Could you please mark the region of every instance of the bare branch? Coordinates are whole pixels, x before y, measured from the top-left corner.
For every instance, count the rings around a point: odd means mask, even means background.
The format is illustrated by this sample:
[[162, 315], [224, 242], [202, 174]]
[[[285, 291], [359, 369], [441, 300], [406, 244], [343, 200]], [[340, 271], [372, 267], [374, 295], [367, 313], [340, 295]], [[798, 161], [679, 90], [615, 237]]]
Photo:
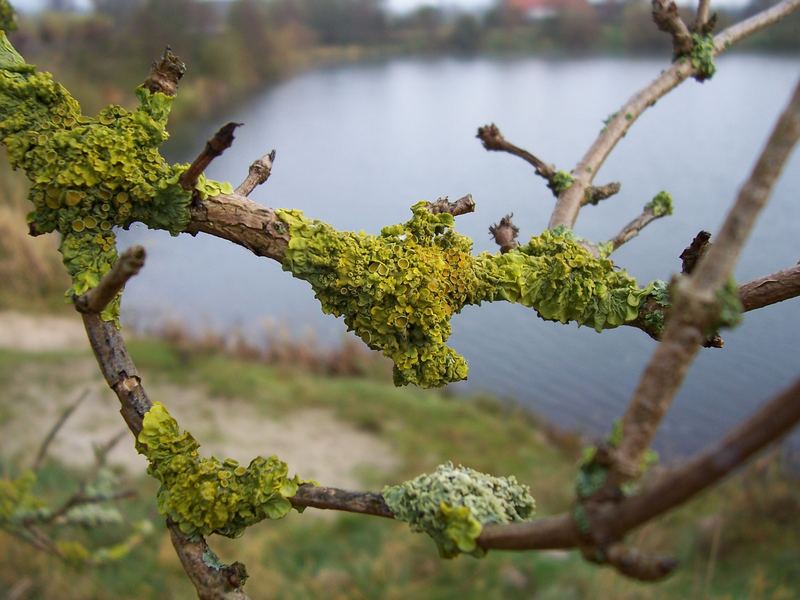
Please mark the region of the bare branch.
[[710, 33], [716, 22], [716, 13], [710, 16], [710, 0], [699, 0], [698, 7], [695, 20], [691, 28], [692, 31], [703, 35]]
[[38, 471], [47, 453], [49, 447], [53, 440], [69, 418], [89, 394], [89, 389], [84, 389], [80, 394], [77, 400], [67, 407], [61, 414], [44, 439], [40, 447], [32, 466], [32, 470]]
[[[562, 225], [573, 227], [580, 209], [584, 202], [585, 193], [611, 151], [645, 110], [655, 104], [658, 100], [697, 72], [689, 60], [674, 64], [663, 72], [652, 82], [634, 95], [616, 112], [573, 171], [575, 178], [574, 184], [560, 195], [550, 219], [548, 229]], [[782, 0], [778, 4], [732, 26], [714, 37], [715, 54], [718, 55], [740, 40], [778, 21], [800, 8], [800, 0]]]
[[153, 93], [160, 92], [168, 96], [175, 96], [177, 92], [178, 84], [180, 80], [186, 72], [186, 65], [174, 54], [168, 45], [160, 60], [153, 63], [150, 74], [142, 85]]
[[641, 214], [626, 225], [621, 230], [615, 237], [610, 240], [612, 247], [612, 251], [614, 251], [638, 235], [642, 229], [652, 222], [667, 215], [669, 213], [662, 213], [656, 214], [654, 207], [648, 204], [643, 210]]
[[73, 298], [76, 309], [83, 313], [99, 313], [122, 291], [128, 280], [137, 274], [144, 264], [146, 253], [144, 248], [140, 246], [133, 246], [124, 252], [112, 268], [101, 280], [97, 286], [82, 296]]
[[276, 151], [273, 149], [270, 153], [266, 154], [252, 163], [249, 168], [248, 175], [242, 183], [236, 188], [235, 193], [241, 196], [249, 196], [256, 187], [265, 183], [271, 175], [273, 164], [276, 158]]
[[621, 182], [612, 182], [601, 186], [590, 186], [585, 193], [582, 205], [596, 205], [601, 201], [610, 197], [620, 192], [621, 188]]
[[536, 174], [548, 181], [548, 187], [550, 187], [556, 172], [555, 168], [527, 151], [507, 141], [503, 136], [496, 125], [493, 123], [479, 128], [477, 136], [482, 142], [485, 149], [489, 151], [503, 151], [519, 157], [526, 161], [534, 167]]
[[741, 285], [739, 289], [741, 300], [745, 311], [753, 310], [800, 296], [800, 264], [792, 268], [777, 272]]
[[675, 2], [671, 0], [652, 0], [652, 12], [653, 18], [659, 30], [670, 34], [673, 46], [673, 58], [676, 59], [681, 56], [685, 56], [692, 52], [693, 42], [691, 32], [680, 16]]
[[185, 231], [193, 235], [199, 232], [209, 234], [230, 241], [246, 248], [258, 256], [265, 256], [281, 262], [289, 241], [288, 227], [277, 216], [273, 210], [256, 203], [243, 196], [233, 194], [209, 197], [197, 205], [190, 208], [191, 220]]
[[247, 571], [242, 563], [236, 562], [230, 565], [223, 565], [210, 548], [202, 536], [189, 537], [181, 532], [176, 524], [168, 523], [171, 541], [185, 571], [196, 588], [199, 600], [248, 600], [249, 596], [243, 591], [242, 587], [247, 578]]
[[366, 514], [390, 518], [395, 517], [380, 494], [367, 492], [353, 492], [332, 488], [313, 486], [306, 484], [300, 486], [296, 494], [289, 499], [294, 507], [299, 508], [311, 507], [321, 509], [326, 509]]
[[474, 212], [476, 205], [471, 194], [468, 194], [452, 202], [448, 200], [448, 197], [439, 197], [436, 201], [428, 203], [428, 207], [431, 213], [435, 214], [444, 213], [448, 213], [457, 216]]
[[194, 190], [200, 176], [214, 159], [219, 156], [227, 149], [231, 146], [234, 140], [234, 133], [236, 128], [242, 125], [242, 123], [229, 122], [218, 130], [211, 139], [208, 140], [203, 150], [200, 154], [192, 163], [187, 170], [182, 173], [179, 180], [180, 185], [186, 190]]
[[623, 433], [611, 479], [613, 485], [638, 474], [642, 456], [649, 446], [659, 424], [682, 382], [689, 365], [696, 354], [717, 312], [715, 294], [724, 284], [732, 271], [742, 247], [761, 210], [765, 205], [783, 166], [800, 135], [800, 84], [798, 84], [789, 105], [778, 120], [768, 141], [747, 182], [743, 186], [714, 243], [698, 263], [691, 276], [678, 278], [671, 288], [673, 293], [673, 308], [660, 344], [654, 353], [631, 400], [623, 419]]

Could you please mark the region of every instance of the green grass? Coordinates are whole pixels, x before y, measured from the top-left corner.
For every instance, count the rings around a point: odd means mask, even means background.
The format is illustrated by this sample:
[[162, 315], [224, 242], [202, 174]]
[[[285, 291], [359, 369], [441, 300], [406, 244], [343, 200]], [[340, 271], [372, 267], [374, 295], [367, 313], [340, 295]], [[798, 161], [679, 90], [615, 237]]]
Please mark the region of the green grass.
[[[661, 599], [666, 598], [795, 598], [800, 596], [800, 527], [800, 490], [797, 482], [782, 474], [774, 460], [761, 460], [758, 465], [672, 514], [633, 533], [631, 542], [641, 548], [677, 555], [682, 564], [675, 576], [656, 586], [627, 581], [609, 569], [585, 563], [577, 553], [491, 553], [480, 561], [467, 556], [447, 561], [439, 559], [434, 544], [424, 536], [410, 533], [405, 524], [359, 515], [321, 515], [311, 509], [278, 522], [259, 523], [238, 540], [211, 539], [223, 559], [244, 561], [252, 577], [247, 589], [253, 598], [424, 598], [428, 599], [583, 598]], [[300, 409], [326, 407], [340, 418], [380, 437], [396, 451], [401, 463], [394, 473], [371, 474], [377, 485], [409, 477], [449, 459], [495, 474], [513, 474], [531, 486], [541, 516], [569, 507], [575, 460], [549, 444], [533, 419], [501, 403], [483, 399], [464, 399], [363, 379], [333, 379], [293, 374], [216, 355], [184, 355], [157, 341], [136, 341], [130, 346], [145, 381], [204, 387], [214, 397], [247, 399], [268, 419]], [[69, 569], [0, 533], [0, 590], [27, 576], [33, 585], [29, 598], [192, 598], [192, 593], [154, 511], [154, 483], [144, 477], [133, 483], [141, 496], [124, 507], [132, 522], [146, 515], [158, 526], [151, 539], [119, 563], [85, 571]], [[74, 360], [86, 360], [87, 354], [53, 353], [30, 355], [0, 351], [0, 389], [5, 389], [22, 367], [66, 373]], [[68, 491], [75, 475], [51, 461], [41, 479], [46, 495]], [[97, 543], [107, 543], [124, 534], [117, 531], [77, 532]]]

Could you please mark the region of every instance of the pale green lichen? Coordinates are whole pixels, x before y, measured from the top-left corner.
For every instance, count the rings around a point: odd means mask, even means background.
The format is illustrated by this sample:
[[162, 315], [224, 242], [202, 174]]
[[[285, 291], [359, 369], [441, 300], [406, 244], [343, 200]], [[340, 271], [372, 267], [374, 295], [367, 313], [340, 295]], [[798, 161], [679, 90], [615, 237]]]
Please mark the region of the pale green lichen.
[[645, 209], [651, 210], [656, 217], [668, 216], [673, 214], [673, 200], [670, 194], [665, 191], [661, 191], [648, 203], [645, 205]]
[[[168, 137], [166, 126], [173, 98], [159, 92], [154, 93], [143, 87], [138, 88], [139, 107], [134, 112], [114, 105], [104, 108], [94, 119], [83, 116], [76, 100], [47, 73], [39, 73], [24, 61], [0, 31], [0, 143], [5, 144], [11, 166], [25, 170], [31, 182], [29, 197], [35, 208], [28, 218], [32, 232], [37, 234], [59, 231], [62, 235], [61, 252], [73, 282], [67, 296], [83, 294], [96, 285], [117, 259], [114, 228], [141, 222], [152, 228], [166, 230], [175, 235], [184, 229], [189, 219], [188, 208], [193, 192], [184, 190], [177, 180], [188, 165], [169, 165], [157, 150]], [[196, 188], [201, 195], [232, 191], [231, 185], [209, 181], [201, 177]], [[117, 320], [118, 299], [103, 312], [105, 320]]]
[[463, 552], [479, 557], [486, 552], [476, 544], [484, 525], [509, 523], [528, 520], [535, 512], [535, 502], [528, 487], [518, 483], [515, 477], [495, 477], [461, 466], [455, 467], [449, 462], [439, 466], [432, 474], [424, 474], [399, 485], [385, 487], [382, 494], [387, 504], [397, 519], [409, 523], [412, 531], [428, 533], [434, 540], [442, 557], [451, 558]]
[[451, 334], [450, 318], [465, 306], [501, 300], [532, 306], [543, 319], [589, 325], [599, 331], [635, 319], [642, 300], [650, 290], [638, 288], [636, 281], [606, 258], [595, 258], [569, 230], [547, 231], [506, 254], [472, 256], [470, 239], [455, 232], [451, 214], [432, 214], [424, 201], [412, 206], [413, 218], [405, 224], [385, 227], [379, 236], [339, 231], [322, 222], [308, 219], [298, 210], [280, 210], [276, 213], [288, 226], [290, 239], [283, 263], [284, 269], [309, 282], [326, 313], [344, 317], [346, 325], [372, 348], [379, 350], [394, 361], [396, 385], [411, 383], [427, 388], [463, 379], [468, 375], [466, 361], [445, 343]]
[[722, 328], [736, 328], [741, 322], [744, 309], [742, 303], [738, 285], [735, 279], [731, 275], [726, 283], [717, 293], [718, 315], [713, 325], [713, 331], [715, 332]]
[[696, 80], [702, 82], [713, 77], [716, 71], [714, 59], [715, 55], [715, 47], [713, 34], [702, 35], [695, 32], [692, 36], [693, 44], [690, 58], [692, 66], [697, 71], [694, 77]]
[[560, 169], [553, 177], [551, 182], [553, 191], [557, 194], [561, 194], [573, 185], [574, 179], [571, 174]]
[[0, 479], [0, 526], [15, 522], [42, 509], [46, 505], [32, 493], [32, 489], [37, 480], [34, 471], [27, 470], [14, 479]]
[[266, 519], [278, 519], [284, 517], [292, 507], [288, 498], [294, 495], [302, 482], [297, 476], [289, 478], [287, 465], [276, 457], [255, 457], [246, 468], [233, 459], [203, 458], [199, 456], [199, 445], [190, 433], [180, 430], [177, 423], [162, 404], [155, 402], [144, 417], [142, 430], [137, 439], [137, 450], [149, 460], [148, 473], [162, 482], [157, 497], [159, 511], [177, 523], [182, 531], [188, 535], [216, 533], [230, 537], [240, 536], [246, 527]]

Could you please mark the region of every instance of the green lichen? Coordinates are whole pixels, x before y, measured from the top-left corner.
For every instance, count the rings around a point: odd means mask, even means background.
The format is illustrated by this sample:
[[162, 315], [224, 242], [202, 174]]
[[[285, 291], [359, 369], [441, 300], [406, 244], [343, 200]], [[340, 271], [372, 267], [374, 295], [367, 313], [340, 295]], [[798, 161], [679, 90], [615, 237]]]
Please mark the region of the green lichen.
[[670, 194], [665, 191], [661, 191], [648, 203], [645, 205], [645, 209], [650, 209], [656, 217], [668, 216], [673, 214], [673, 200]]
[[0, 0], [0, 30], [11, 31], [16, 30], [16, 15], [14, 9], [7, 0]]
[[[62, 234], [61, 253], [73, 281], [68, 296], [83, 294], [96, 285], [117, 259], [114, 227], [126, 228], [136, 221], [177, 235], [188, 223], [191, 192], [183, 189], [177, 180], [188, 165], [167, 163], [157, 149], [168, 137], [166, 126], [172, 103], [172, 97], [140, 87], [137, 91], [140, 106], [133, 112], [114, 105], [104, 108], [94, 119], [82, 115], [77, 101], [47, 73], [39, 73], [23, 61], [0, 31], [0, 143], [5, 144], [11, 166], [25, 170], [31, 182], [29, 197], [35, 207], [28, 218], [32, 232], [39, 234], [57, 231]], [[231, 190], [230, 185], [209, 181], [202, 176], [196, 188], [201, 196]], [[118, 298], [102, 314], [106, 320], [117, 320], [119, 305]]]
[[267, 458], [257, 457], [246, 467], [231, 459], [201, 458], [198, 453], [199, 445], [189, 432], [181, 431], [162, 403], [155, 403], [144, 417], [142, 430], [137, 439], [137, 450], [149, 460], [148, 473], [162, 482], [157, 496], [158, 510], [177, 523], [182, 531], [188, 535], [217, 533], [229, 537], [237, 537], [249, 526], [266, 519], [278, 519], [284, 517], [292, 507], [288, 498], [294, 495], [301, 482], [297, 476], [289, 478], [287, 465], [275, 456]]
[[695, 32], [692, 36], [693, 44], [690, 58], [692, 66], [696, 71], [694, 78], [698, 81], [702, 82], [713, 77], [716, 71], [715, 61], [714, 63], [715, 49], [713, 34], [702, 35]]
[[424, 201], [412, 207], [413, 218], [405, 224], [385, 227], [379, 236], [338, 231], [325, 223], [308, 219], [298, 210], [278, 210], [278, 217], [289, 226], [290, 240], [283, 262], [284, 269], [309, 282], [325, 313], [344, 317], [346, 325], [370, 347], [381, 351], [394, 361], [395, 383], [432, 387], [467, 378], [467, 362], [445, 343], [451, 334], [450, 319], [465, 306], [501, 300], [532, 306], [543, 319], [590, 325], [597, 330], [618, 326], [637, 317], [639, 304], [650, 290], [638, 288], [634, 279], [615, 267], [609, 259], [594, 257], [569, 230], [548, 231], [531, 239], [529, 243], [504, 254], [472, 256], [470, 239], [455, 232], [451, 214], [432, 214]]
[[561, 194], [573, 185], [574, 179], [571, 174], [560, 169], [553, 177], [551, 184], [552, 184], [553, 190], [556, 194]]
[[729, 277], [728, 281], [717, 293], [718, 315], [713, 325], [713, 333], [722, 328], [734, 328], [741, 323], [743, 311], [744, 311], [739, 291], [739, 287], [736, 281], [733, 277]]
[[412, 480], [396, 486], [386, 486], [381, 494], [397, 519], [409, 523], [412, 531], [425, 532], [433, 538], [442, 557], [451, 558], [463, 552], [479, 557], [486, 553], [476, 542], [484, 525], [522, 521], [530, 518], [535, 510], [535, 503], [527, 486], [519, 484], [514, 477], [495, 477], [461, 466], [455, 467], [449, 462], [439, 466], [432, 474], [423, 474]]

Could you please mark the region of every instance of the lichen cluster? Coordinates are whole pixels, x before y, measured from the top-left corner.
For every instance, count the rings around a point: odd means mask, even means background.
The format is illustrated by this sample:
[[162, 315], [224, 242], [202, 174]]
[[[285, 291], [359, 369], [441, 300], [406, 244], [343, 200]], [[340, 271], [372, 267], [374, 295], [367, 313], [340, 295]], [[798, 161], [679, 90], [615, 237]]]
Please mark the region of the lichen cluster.
[[622, 270], [618, 270], [609, 258], [593, 256], [568, 229], [561, 228], [543, 232], [515, 250], [501, 255], [484, 254], [476, 258], [481, 279], [488, 285], [484, 285], [485, 293], [482, 299], [492, 301], [500, 299], [534, 308], [543, 319], [566, 323], [572, 321], [592, 327], [597, 331], [619, 326], [636, 318], [641, 303], [652, 292], [652, 285], [639, 289], [635, 279]]
[[665, 191], [661, 191], [648, 203], [645, 205], [645, 209], [650, 209], [656, 217], [668, 216], [673, 214], [673, 200], [670, 194]]
[[190, 535], [216, 533], [230, 537], [240, 536], [246, 527], [266, 519], [278, 519], [284, 517], [292, 507], [288, 499], [296, 493], [301, 481], [297, 476], [289, 478], [287, 465], [276, 457], [255, 457], [246, 468], [232, 459], [203, 458], [199, 456], [199, 445], [190, 433], [180, 430], [177, 423], [162, 404], [155, 403], [144, 417], [142, 430], [137, 439], [137, 450], [149, 460], [148, 473], [162, 482], [157, 496], [158, 510], [177, 523], [183, 532]]
[[692, 36], [693, 44], [690, 59], [692, 66], [698, 71], [694, 77], [696, 80], [702, 82], [713, 77], [716, 71], [716, 66], [714, 60], [714, 52], [715, 48], [713, 35], [709, 34], [703, 35], [695, 33]]
[[535, 502], [528, 487], [518, 483], [514, 477], [495, 477], [461, 466], [455, 467], [449, 462], [439, 466], [432, 474], [423, 474], [398, 486], [386, 486], [381, 494], [397, 519], [409, 523], [412, 531], [428, 533], [434, 540], [442, 557], [451, 558], [463, 552], [479, 557], [486, 553], [476, 542], [484, 525], [509, 523], [529, 519], [535, 511]]
[[636, 318], [641, 301], [650, 291], [650, 287], [642, 289], [625, 271], [617, 270], [609, 259], [594, 257], [568, 229], [545, 231], [527, 244], [501, 255], [483, 254], [476, 257], [471, 254], [471, 240], [454, 232], [451, 214], [432, 214], [424, 201], [412, 206], [413, 218], [405, 224], [385, 227], [379, 236], [339, 231], [322, 222], [308, 219], [298, 210], [278, 210], [278, 215], [289, 227], [290, 239], [283, 263], [284, 269], [311, 283], [324, 312], [344, 317], [346, 325], [372, 348], [380, 350], [394, 362], [395, 383], [434, 387], [467, 377], [466, 360], [445, 344], [451, 332], [449, 319], [467, 305], [503, 300], [533, 307], [543, 319], [590, 325], [598, 331], [620, 325]]
[[[188, 206], [193, 193], [183, 189], [177, 181], [187, 165], [167, 163], [157, 149], [167, 138], [166, 125], [172, 101], [170, 96], [141, 87], [137, 91], [140, 106], [132, 112], [115, 105], [106, 107], [94, 119], [83, 116], [76, 100], [47, 73], [40, 73], [23, 61], [0, 30], [0, 142], [5, 145], [11, 165], [26, 171], [31, 182], [29, 197], [35, 207], [29, 216], [30, 229], [37, 234], [59, 231], [62, 235], [61, 252], [73, 283], [67, 295], [82, 294], [94, 287], [117, 259], [114, 227], [127, 227], [135, 221], [176, 234], [184, 229], [189, 219]], [[197, 186], [200, 194], [232, 191], [229, 185], [208, 181], [202, 176]], [[107, 307], [104, 317], [109, 321], [118, 317], [117, 301]]]
[[553, 177], [551, 182], [553, 191], [559, 195], [572, 186], [574, 182], [574, 178], [570, 173], [560, 169]]
[[431, 387], [466, 378], [467, 362], [444, 343], [451, 333], [450, 318], [465, 305], [480, 301], [481, 283], [475, 271], [476, 265], [470, 253], [472, 240], [453, 232], [453, 216], [446, 213], [432, 214], [424, 201], [412, 206], [413, 218], [405, 224], [385, 227], [379, 236], [339, 231], [324, 223], [305, 218], [300, 211], [278, 210], [278, 216], [289, 225], [290, 240], [282, 266], [295, 276], [310, 282], [325, 313], [343, 316], [347, 326], [371, 348], [380, 350], [395, 362], [394, 375], [396, 385], [411, 383], [424, 387]]

